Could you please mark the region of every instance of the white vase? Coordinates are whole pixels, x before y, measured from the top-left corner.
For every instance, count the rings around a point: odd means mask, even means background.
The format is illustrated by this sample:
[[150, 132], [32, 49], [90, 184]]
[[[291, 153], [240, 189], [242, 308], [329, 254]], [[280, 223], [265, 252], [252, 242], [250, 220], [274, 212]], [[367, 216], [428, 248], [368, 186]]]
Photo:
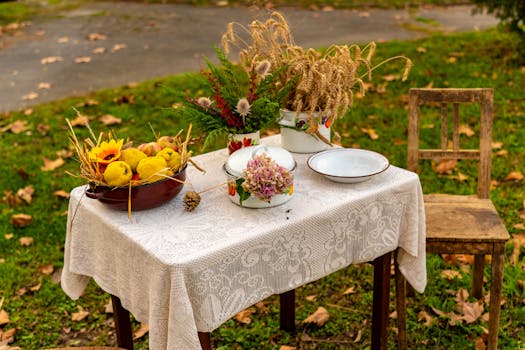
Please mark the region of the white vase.
[[[295, 111], [281, 110], [281, 118], [279, 122], [280, 126], [281, 140], [281, 146], [288, 151], [298, 153], [313, 153], [325, 150], [332, 146], [328, 144], [315, 135], [306, 133], [305, 131], [308, 127], [308, 121], [310, 118], [307, 113], [300, 113], [298, 116]], [[326, 117], [319, 118], [316, 114], [314, 117], [318, 122], [318, 131], [326, 140], [330, 141], [331, 130], [329, 124], [327, 127]]]
[[237, 150], [242, 148], [261, 144], [260, 143], [260, 132], [258, 129], [256, 132], [243, 134], [238, 134], [230, 133], [228, 136], [227, 149], [228, 147], [229, 154], [231, 154]]

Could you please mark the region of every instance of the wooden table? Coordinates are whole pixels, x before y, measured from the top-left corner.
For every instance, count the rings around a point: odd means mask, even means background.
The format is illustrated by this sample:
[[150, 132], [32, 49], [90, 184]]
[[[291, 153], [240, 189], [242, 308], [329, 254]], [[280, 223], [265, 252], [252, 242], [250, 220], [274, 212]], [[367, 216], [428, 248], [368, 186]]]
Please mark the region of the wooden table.
[[[397, 249], [400, 269], [416, 290], [422, 291], [426, 284], [424, 211], [418, 175], [393, 166], [366, 182], [354, 184], [341, 184], [329, 181], [310, 170], [306, 164], [307, 155], [294, 154], [298, 166], [294, 173], [294, 195], [290, 201], [278, 207], [263, 209], [246, 209], [233, 204], [228, 198], [226, 185], [204, 193], [201, 205], [192, 213], [183, 210], [180, 195], [169, 203], [151, 210], [133, 212], [131, 222], [125, 212], [110, 210], [101, 203], [84, 197], [84, 188], [75, 188], [71, 194], [61, 288], [72, 298], [78, 299], [91, 277], [104, 290], [113, 296], [119, 346], [132, 349], [128, 309], [140, 321], [150, 325], [150, 349], [190, 349], [209, 346], [209, 333], [240, 311], [273, 294], [281, 294], [281, 328], [291, 330], [294, 326], [294, 289], [352, 264], [374, 261], [374, 295], [372, 325], [372, 348], [386, 349], [391, 262], [392, 252]], [[211, 187], [226, 180], [221, 168], [227, 157], [226, 149], [193, 158], [208, 171], [203, 175], [189, 168], [188, 176], [196, 192]], [[280, 143], [277, 135], [262, 141], [270, 145]]]

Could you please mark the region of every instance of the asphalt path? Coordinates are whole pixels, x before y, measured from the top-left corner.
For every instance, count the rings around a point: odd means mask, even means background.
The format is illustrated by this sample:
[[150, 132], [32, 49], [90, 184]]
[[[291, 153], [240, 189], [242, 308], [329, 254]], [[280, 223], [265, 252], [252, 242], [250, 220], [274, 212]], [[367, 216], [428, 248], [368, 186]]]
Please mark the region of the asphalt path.
[[[234, 21], [247, 25], [254, 19], [265, 19], [270, 10], [251, 7], [197, 7], [186, 5], [129, 3], [125, 2], [93, 2], [76, 9], [64, 12], [52, 19], [37, 19], [19, 28], [5, 28], [0, 38], [0, 112], [24, 109], [36, 104], [78, 95], [84, 95], [92, 91], [121, 86], [146, 80], [200, 69], [203, 65], [202, 56], [214, 57], [213, 46], [220, 43], [220, 38], [229, 22]], [[365, 43], [373, 40], [378, 42], [419, 38], [434, 32], [451, 32], [479, 30], [495, 26], [498, 22], [494, 17], [484, 14], [472, 15], [472, 6], [453, 6], [448, 8], [432, 7], [393, 10], [377, 9], [349, 10], [313, 10], [294, 8], [278, 8], [286, 17], [292, 29], [296, 42], [304, 47], [319, 47], [334, 44]]]

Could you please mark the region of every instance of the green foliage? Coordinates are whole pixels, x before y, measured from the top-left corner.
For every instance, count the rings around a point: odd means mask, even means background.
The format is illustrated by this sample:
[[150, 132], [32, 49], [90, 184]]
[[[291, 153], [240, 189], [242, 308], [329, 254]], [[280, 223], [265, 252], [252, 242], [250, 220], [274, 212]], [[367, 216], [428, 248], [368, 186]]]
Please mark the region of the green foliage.
[[525, 1], [521, 0], [472, 0], [478, 7], [478, 9], [485, 9], [499, 18], [503, 24], [507, 25], [510, 30], [518, 35], [519, 41], [515, 46], [522, 59], [525, 60]]
[[[220, 62], [220, 66], [215, 65], [206, 59], [208, 71], [201, 72], [199, 81], [202, 85], [203, 97], [189, 97], [178, 94], [178, 98], [182, 105], [178, 112], [182, 117], [190, 121], [208, 133], [205, 142], [205, 148], [220, 134], [233, 133], [240, 134], [251, 133], [266, 127], [277, 119], [279, 115], [279, 96], [272, 93], [272, 89], [268, 88], [274, 83], [276, 75], [260, 76], [254, 69], [247, 73], [230, 62], [222, 50], [216, 48], [217, 56]], [[240, 109], [240, 105], [244, 100], [245, 110]]]

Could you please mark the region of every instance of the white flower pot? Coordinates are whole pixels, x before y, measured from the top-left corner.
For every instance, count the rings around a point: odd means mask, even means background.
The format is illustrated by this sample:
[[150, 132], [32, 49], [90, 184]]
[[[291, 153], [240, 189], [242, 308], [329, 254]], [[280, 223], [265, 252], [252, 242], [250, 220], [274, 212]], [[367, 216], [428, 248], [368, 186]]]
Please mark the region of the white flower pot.
[[[279, 122], [281, 126], [280, 130], [281, 136], [281, 146], [288, 151], [298, 153], [313, 153], [325, 150], [332, 147], [315, 135], [309, 134], [305, 132], [309, 118], [308, 114], [304, 113], [300, 113], [298, 117], [295, 111], [281, 110], [281, 118]], [[330, 126], [326, 126], [326, 118], [320, 118], [318, 131], [326, 140], [330, 141], [331, 131]]]
[[227, 147], [230, 154], [242, 148], [258, 145], [260, 144], [260, 132], [258, 129], [256, 132], [244, 134], [228, 134], [228, 140]]
[[[274, 160], [278, 164], [292, 172], [292, 182], [293, 180], [293, 172], [296, 167], [296, 163], [291, 154], [282, 148], [262, 145], [261, 146], [249, 147], [243, 149], [230, 156], [227, 161], [223, 166], [223, 170], [227, 178], [227, 184], [228, 196], [232, 202], [242, 207], [251, 208], [268, 208], [280, 205], [286, 203], [292, 198], [294, 187], [293, 183], [288, 187], [284, 193], [273, 195], [269, 201], [265, 201], [252, 194], [248, 194], [248, 198], [244, 197], [245, 193], [242, 188], [242, 184], [245, 180], [243, 176], [248, 162], [252, 158], [257, 154], [264, 152]], [[243, 198], [241, 201], [240, 193], [243, 193]]]

